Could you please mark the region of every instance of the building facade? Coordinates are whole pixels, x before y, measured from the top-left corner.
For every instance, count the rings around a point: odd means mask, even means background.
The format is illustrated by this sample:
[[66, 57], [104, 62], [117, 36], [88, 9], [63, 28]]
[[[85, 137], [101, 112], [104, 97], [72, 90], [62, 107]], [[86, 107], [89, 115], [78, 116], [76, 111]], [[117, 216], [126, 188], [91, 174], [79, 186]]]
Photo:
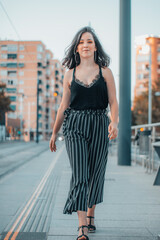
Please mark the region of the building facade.
[[[53, 53], [49, 50], [46, 47], [41, 41], [12, 41], [9, 40], [5, 41], [0, 41], [0, 82], [6, 84], [6, 95], [10, 97], [11, 103], [10, 105], [14, 112], [6, 113], [6, 126], [13, 140], [19, 134], [20, 138], [26, 141], [35, 140], [37, 139], [37, 132], [38, 134], [39, 140], [44, 139], [49, 139], [53, 126], [57, 109], [60, 103], [63, 90], [62, 86], [63, 84], [64, 69], [61, 65], [59, 61], [53, 58]], [[14, 134], [13, 134], [12, 122], [16, 121], [19, 122], [19, 126], [16, 132], [14, 128]]]
[[145, 35], [143, 36], [137, 37], [135, 42], [136, 44], [136, 82], [134, 90], [134, 97], [141, 95], [144, 91], [148, 90], [149, 77], [150, 79], [151, 77], [152, 86], [154, 85], [155, 81], [160, 81], [160, 36]]

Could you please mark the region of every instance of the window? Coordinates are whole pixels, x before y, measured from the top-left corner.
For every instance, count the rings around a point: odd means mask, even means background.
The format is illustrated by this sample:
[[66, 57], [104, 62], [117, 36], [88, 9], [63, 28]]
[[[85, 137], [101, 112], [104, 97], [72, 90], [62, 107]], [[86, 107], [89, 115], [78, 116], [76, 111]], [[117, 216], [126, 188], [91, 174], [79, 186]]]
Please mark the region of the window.
[[38, 81], [39, 81], [39, 84], [43, 84], [43, 82], [40, 78]]
[[1, 50], [3, 51], [7, 51], [7, 45], [1, 45]]
[[8, 80], [8, 85], [13, 85], [13, 80]]
[[19, 45], [19, 49], [20, 51], [24, 50], [24, 45]]
[[157, 61], [160, 61], [160, 55], [157, 56]]
[[139, 79], [143, 79], [143, 74], [138, 74], [137, 77]]
[[48, 52], [46, 55], [46, 59], [48, 60], [51, 59], [51, 56]]
[[24, 82], [23, 80], [19, 80], [19, 84], [21, 85], [25, 83]]
[[17, 84], [17, 79], [11, 80], [13, 79], [9, 79], [8, 81], [8, 85], [12, 85], [16, 86]]
[[48, 124], [46, 124], [46, 129], [48, 129]]
[[145, 78], [149, 78], [149, 74], [144, 74], [144, 78], [147, 79]]
[[16, 71], [8, 71], [8, 76], [10, 76], [15, 77], [17, 73]]
[[17, 54], [8, 54], [8, 59], [16, 59], [17, 58]]
[[140, 70], [149, 70], [149, 64], [138, 64], [137, 69]]
[[52, 64], [51, 67], [52, 71], [54, 68], [54, 66]]
[[7, 67], [7, 62], [3, 62], [5, 63], [1, 63], [0, 66], [3, 67]]
[[39, 122], [39, 128], [42, 128], [42, 122]]
[[22, 59], [24, 58], [24, 55], [19, 55], [19, 58]]
[[42, 116], [42, 114], [38, 114], [38, 118], [41, 118]]
[[16, 109], [16, 105], [10, 105], [10, 107], [14, 112]]
[[50, 69], [46, 69], [46, 74], [49, 75], [50, 75]]
[[41, 105], [38, 105], [38, 110], [43, 110]]
[[1, 70], [0, 72], [1, 76], [7, 76], [7, 70]]
[[19, 71], [19, 76], [24, 76], [24, 72], [23, 71]]
[[55, 67], [58, 68], [59, 66], [59, 64], [57, 63], [55, 63]]
[[7, 93], [16, 93], [17, 89], [15, 88], [6, 88]]
[[45, 95], [46, 97], [50, 97], [50, 93], [48, 92], [46, 92]]
[[55, 72], [55, 75], [58, 75], [59, 73], [59, 71], [57, 69]]
[[46, 108], [46, 113], [49, 113], [49, 108]]
[[43, 46], [39, 44], [38, 46], [37, 44], [37, 51], [39, 52], [43, 52]]
[[1, 58], [3, 59], [7, 59], [7, 54], [1, 54]]
[[38, 89], [39, 93], [42, 93], [42, 89], [40, 88]]
[[37, 67], [42, 67], [42, 63], [40, 62], [38, 62], [37, 65]]
[[24, 93], [24, 89], [19, 89], [19, 93]]
[[158, 46], [157, 51], [160, 52], [160, 46]]
[[48, 83], [46, 86], [46, 89], [49, 89], [50, 87], [50, 85]]
[[137, 57], [137, 61], [140, 62], [150, 61], [149, 60], [149, 55], [138, 55]]
[[1, 83], [3, 83], [7, 84], [8, 79], [5, 79], [1, 78], [0, 82], [1, 80]]
[[20, 63], [18, 64], [19, 68], [20, 68], [24, 67], [24, 63]]
[[144, 86], [145, 85], [141, 84], [140, 83], [139, 88], [143, 89], [141, 88], [144, 88]]
[[10, 100], [12, 101], [16, 101], [16, 96], [9, 96]]
[[37, 55], [37, 59], [42, 59], [42, 54], [38, 53]]
[[7, 67], [10, 68], [17, 68], [17, 63], [7, 63]]
[[40, 76], [42, 75], [42, 71], [38, 71], [37, 73], [39, 77]]
[[18, 46], [16, 45], [8, 45], [8, 51], [11, 52], [16, 52], [18, 50]]

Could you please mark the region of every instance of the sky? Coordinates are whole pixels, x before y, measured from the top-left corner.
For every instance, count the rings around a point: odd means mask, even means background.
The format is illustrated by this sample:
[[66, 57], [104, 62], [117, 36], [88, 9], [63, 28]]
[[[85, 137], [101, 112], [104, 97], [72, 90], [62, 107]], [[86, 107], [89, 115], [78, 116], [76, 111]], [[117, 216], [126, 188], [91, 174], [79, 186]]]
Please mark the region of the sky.
[[[90, 25], [95, 31], [104, 49], [109, 55], [111, 59], [110, 69], [112, 70], [116, 86], [117, 98], [119, 102], [119, 8], [120, 0], [83, 0], [79, 1], [71, 0], [27, 0], [0, 0], [0, 40], [40, 40], [45, 44], [46, 48], [51, 50], [53, 53], [55, 58], [59, 59], [61, 62], [64, 57], [65, 50], [70, 44], [77, 31], [84, 26]], [[132, 56], [131, 63], [131, 99], [133, 100], [134, 95], [135, 77], [135, 54], [136, 50], [135, 45], [135, 37], [147, 34], [160, 35], [160, 20], [159, 16], [160, 0], [131, 0], [131, 52]], [[3, 5], [12, 23], [12, 25], [8, 19], [1, 5]]]

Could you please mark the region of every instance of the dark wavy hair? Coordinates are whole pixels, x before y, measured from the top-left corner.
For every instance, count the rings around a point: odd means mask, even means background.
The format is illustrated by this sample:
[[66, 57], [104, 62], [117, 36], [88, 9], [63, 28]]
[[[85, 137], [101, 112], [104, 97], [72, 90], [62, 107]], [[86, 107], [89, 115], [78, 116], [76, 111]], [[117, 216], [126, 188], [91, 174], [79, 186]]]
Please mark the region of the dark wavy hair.
[[66, 67], [70, 69], [71, 69], [80, 64], [80, 57], [79, 53], [76, 53], [76, 50], [81, 38], [82, 34], [86, 32], [88, 32], [92, 34], [97, 50], [94, 59], [95, 63], [102, 67], [108, 67], [110, 63], [110, 57], [105, 52], [98, 38], [95, 33], [94, 29], [88, 26], [84, 26], [86, 27], [81, 28], [76, 34], [71, 43], [67, 48], [65, 51], [65, 56], [62, 60], [62, 66]]

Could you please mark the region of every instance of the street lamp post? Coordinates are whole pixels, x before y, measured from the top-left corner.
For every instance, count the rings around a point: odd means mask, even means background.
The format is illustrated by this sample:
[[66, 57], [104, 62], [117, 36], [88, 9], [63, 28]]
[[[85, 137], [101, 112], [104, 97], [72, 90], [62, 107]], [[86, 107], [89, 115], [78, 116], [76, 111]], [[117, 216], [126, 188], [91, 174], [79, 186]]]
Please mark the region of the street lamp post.
[[37, 79], [37, 115], [36, 130], [36, 143], [40, 142], [39, 141], [39, 131], [38, 133], [39, 129], [39, 79]]
[[151, 73], [152, 69], [151, 68], [152, 62], [151, 47], [149, 43], [149, 74], [148, 89], [148, 124], [151, 124], [152, 122], [152, 84]]
[[20, 113], [20, 133], [21, 131], [20, 139], [23, 140], [23, 97], [26, 95], [22, 94], [24, 93], [18, 92], [18, 95], [21, 95], [20, 106], [20, 110], [21, 108]]

